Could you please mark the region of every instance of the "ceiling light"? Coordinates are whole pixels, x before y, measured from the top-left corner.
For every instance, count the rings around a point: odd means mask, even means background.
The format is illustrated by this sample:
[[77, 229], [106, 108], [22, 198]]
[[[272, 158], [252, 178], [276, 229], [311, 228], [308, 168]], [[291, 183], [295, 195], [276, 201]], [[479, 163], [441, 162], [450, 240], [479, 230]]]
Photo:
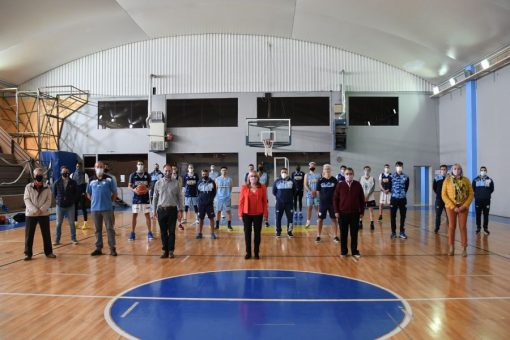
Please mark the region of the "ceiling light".
[[453, 86], [457, 83], [456, 82], [454, 78], [450, 78], [449, 81], [450, 85]]
[[481, 65], [484, 70], [488, 69], [490, 65], [489, 61], [487, 59], [483, 59], [485, 60], [481, 61]]
[[129, 127], [130, 129], [133, 128], [133, 124], [130, 124]]
[[113, 118], [112, 117], [111, 122], [115, 122], [115, 118]]
[[439, 87], [438, 86], [434, 86], [433, 89], [433, 94], [435, 95], [439, 93]]
[[371, 125], [370, 121], [367, 121], [369, 127], [370, 125], [371, 127]]
[[397, 114], [396, 109], [393, 109], [393, 113], [396, 114]]

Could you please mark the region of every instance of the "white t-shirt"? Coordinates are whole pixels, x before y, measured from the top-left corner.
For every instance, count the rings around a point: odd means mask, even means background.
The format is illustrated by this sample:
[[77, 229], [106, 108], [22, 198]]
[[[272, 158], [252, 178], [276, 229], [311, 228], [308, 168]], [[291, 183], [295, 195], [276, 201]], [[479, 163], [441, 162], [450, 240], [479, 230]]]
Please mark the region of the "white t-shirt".
[[360, 183], [363, 189], [364, 193], [364, 195], [368, 197], [367, 201], [371, 201], [375, 200], [374, 192], [375, 188], [375, 181], [373, 177], [371, 176], [367, 178], [363, 175], [360, 179]]

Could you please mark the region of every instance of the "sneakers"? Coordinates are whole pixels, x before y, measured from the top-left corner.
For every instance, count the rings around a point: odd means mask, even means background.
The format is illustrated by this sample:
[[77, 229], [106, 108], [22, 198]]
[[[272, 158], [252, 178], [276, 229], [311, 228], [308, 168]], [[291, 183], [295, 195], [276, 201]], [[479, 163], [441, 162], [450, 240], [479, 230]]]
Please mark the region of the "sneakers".
[[294, 219], [298, 219], [298, 213], [296, 212], [294, 212], [293, 217]]
[[228, 226], [227, 229], [228, 227], [228, 231], [231, 231], [229, 232], [233, 231], [233, 230], [232, 226]]
[[183, 223], [179, 223], [178, 229], [179, 228], [182, 232], [184, 229], [184, 228], [182, 224]]
[[257, 253], [254, 257], [254, 259], [259, 260], [260, 258], [260, 257]]
[[281, 236], [281, 232], [277, 232], [276, 234], [276, 238], [280, 238]]
[[359, 253], [355, 254], [353, 254], [353, 257], [357, 259], [361, 258], [361, 254]]
[[98, 256], [103, 255], [102, 251], [98, 249], [94, 250], [91, 254], [91, 256]]
[[52, 253], [49, 254], [45, 256], [48, 258], [56, 258], [56, 255]]
[[337, 236], [334, 237], [334, 242], [339, 243], [340, 241], [339, 237]]
[[199, 224], [199, 220], [197, 218], [193, 223], [192, 225], [195, 226], [193, 225], [198, 225]]
[[84, 221], [82, 225], [81, 229], [84, 230], [88, 229], [87, 221]]
[[79, 244], [78, 243], [78, 242], [75, 238], [73, 241], [72, 239], [72, 244], [75, 245]]
[[488, 229], [484, 229], [484, 231], [485, 235], [489, 235], [490, 233]]
[[165, 251], [164, 251], [160, 257], [160, 258], [164, 259], [162, 258], [168, 258], [169, 256], [169, 252]]
[[405, 232], [401, 231], [403, 232], [400, 232], [399, 238], [402, 239], [407, 239], [407, 234], [406, 236]]
[[[435, 228], [434, 231], [435, 234], [438, 234], [439, 230], [439, 228]], [[476, 232], [479, 233], [479, 232], [480, 231]]]
[[129, 241], [134, 241], [136, 237], [135, 232], [131, 232], [129, 237], [128, 240]]
[[172, 250], [171, 252], [170, 250], [169, 254], [169, 258], [175, 258], [175, 256]]
[[24, 260], [25, 261], [30, 261], [32, 258], [33, 257], [29, 255], [25, 255]]
[[265, 222], [265, 227], [268, 228], [270, 227], [270, 225], [268, 221]]
[[202, 233], [197, 233], [196, 237], [194, 238], [198, 239], [202, 239], [203, 237]]
[[306, 229], [310, 227], [310, 220], [307, 220], [305, 226]]
[[210, 238], [213, 239], [213, 240], [218, 238], [214, 233], [210, 235]]
[[187, 223], [187, 219], [185, 218], [182, 219], [182, 224], [186, 224]]
[[298, 218], [301, 219], [303, 218], [302, 212], [299, 212], [298, 214]]
[[247, 260], [251, 258], [251, 255], [250, 254], [246, 254], [245, 256], [245, 260]]
[[374, 222], [372, 220], [370, 223], [370, 229], [373, 231], [375, 228]]
[[391, 239], [396, 239], [397, 237], [396, 233], [394, 232], [392, 232], [391, 235]]
[[215, 226], [215, 230], [219, 230], [219, 225], [218, 222]]
[[112, 256], [116, 256], [118, 255], [116, 251], [116, 248], [111, 248], [110, 255]]
[[60, 241], [59, 240], [55, 240], [53, 243], [54, 246], [59, 245], [60, 245]]
[[154, 240], [154, 237], [152, 232], [148, 232], [147, 239], [148, 237], [148, 241], [150, 241]]
[[476, 232], [477, 235], [480, 234], [481, 230], [481, 228], [479, 227], [477, 227]]
[[292, 232], [293, 231], [288, 231], [287, 233], [289, 238], [293, 238], [294, 236]]
[[321, 241], [321, 237], [319, 236], [317, 236], [315, 242], [318, 243]]
[[378, 221], [382, 221], [383, 219], [382, 215], [380, 215], [378, 219]]
[[349, 255], [345, 254], [340, 254], [340, 255], [341, 258], [345, 258]]

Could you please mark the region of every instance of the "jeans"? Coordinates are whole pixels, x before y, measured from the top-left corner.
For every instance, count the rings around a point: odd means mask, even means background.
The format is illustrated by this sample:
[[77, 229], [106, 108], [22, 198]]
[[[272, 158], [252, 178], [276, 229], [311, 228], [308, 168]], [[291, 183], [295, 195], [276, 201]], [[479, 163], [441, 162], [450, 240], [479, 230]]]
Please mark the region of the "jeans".
[[56, 209], [56, 220], [57, 218], [56, 227], [56, 241], [59, 242], [61, 238], [61, 229], [64, 217], [66, 214], [68, 219], [70, 230], [71, 240], [76, 241], [75, 218], [75, 205], [68, 207], [59, 207], [57, 204]]
[[113, 225], [113, 211], [93, 211], [93, 218], [95, 226], [96, 250], [102, 250], [103, 246], [103, 238], [102, 234], [103, 226], [103, 221], [104, 221], [106, 228], [108, 238], [108, 242], [110, 249], [115, 249], [115, 233]]
[[160, 227], [162, 246], [164, 252], [173, 252], [175, 247], [175, 231], [177, 219], [177, 207], [170, 207], [166, 208], [158, 207], [157, 212], [158, 222]]

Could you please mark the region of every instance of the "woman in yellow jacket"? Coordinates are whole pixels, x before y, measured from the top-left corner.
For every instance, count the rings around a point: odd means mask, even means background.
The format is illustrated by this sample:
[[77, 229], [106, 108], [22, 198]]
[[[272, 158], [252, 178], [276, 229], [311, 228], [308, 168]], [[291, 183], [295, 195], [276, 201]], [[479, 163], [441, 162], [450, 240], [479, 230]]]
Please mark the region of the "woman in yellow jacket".
[[446, 178], [442, 187], [442, 198], [445, 204], [449, 223], [448, 237], [449, 247], [449, 256], [455, 255], [454, 254], [455, 231], [458, 217], [462, 245], [463, 249], [462, 256], [467, 256], [467, 227], [466, 227], [469, 208], [474, 196], [474, 193], [469, 179], [463, 175], [462, 167], [458, 164], [453, 164], [451, 175]]

